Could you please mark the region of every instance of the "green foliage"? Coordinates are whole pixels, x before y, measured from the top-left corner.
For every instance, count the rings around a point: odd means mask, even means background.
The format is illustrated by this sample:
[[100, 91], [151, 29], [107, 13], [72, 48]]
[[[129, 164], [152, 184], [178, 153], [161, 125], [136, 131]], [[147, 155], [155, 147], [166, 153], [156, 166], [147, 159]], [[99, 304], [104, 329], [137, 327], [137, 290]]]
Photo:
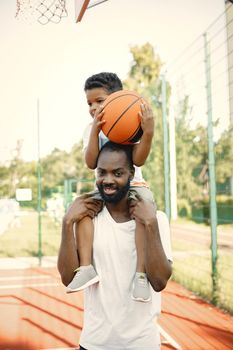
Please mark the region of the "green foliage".
[[176, 150], [177, 172], [177, 189], [178, 199], [185, 199], [189, 204], [197, 199], [202, 198], [206, 180], [204, 173], [202, 177], [202, 170], [207, 163], [207, 138], [206, 129], [199, 125], [194, 129], [191, 128], [189, 101], [187, 95], [182, 102], [181, 100], [177, 111], [175, 128], [176, 136]]
[[181, 198], [177, 200], [178, 214], [181, 217], [191, 218], [191, 208], [190, 204], [188, 200], [184, 198]]
[[[138, 46], [131, 47], [130, 51], [133, 57], [133, 59], [127, 80], [124, 82], [124, 86], [128, 89], [137, 91], [144, 96], [145, 92], [148, 89], [153, 88], [153, 95], [160, 91], [155, 91], [156, 86], [159, 85], [159, 78], [162, 64], [159, 55], [155, 53], [153, 47], [149, 42], [140, 47]], [[151, 97], [151, 94], [148, 94], [148, 97]], [[155, 95], [159, 96], [158, 94]]]
[[217, 180], [220, 184], [225, 182], [227, 178], [229, 178], [233, 176], [233, 126], [230, 126], [221, 136], [217, 143], [215, 147], [216, 167], [216, 174]]
[[[55, 148], [51, 153], [44, 158], [41, 159], [41, 174], [42, 196], [42, 209], [46, 209], [46, 202], [48, 198], [52, 197], [54, 193], [63, 192], [64, 180], [70, 178], [92, 180], [92, 190], [93, 186], [94, 172], [88, 169], [85, 164], [83, 157], [82, 146], [81, 142], [78, 144], [74, 145], [70, 153]], [[16, 188], [32, 188], [32, 201], [24, 202], [20, 202], [21, 207], [31, 207], [35, 209], [37, 208], [38, 187], [37, 170], [37, 162], [34, 161], [30, 162], [24, 162], [19, 157], [13, 159], [9, 165], [0, 167], [0, 197], [15, 198]]]
[[163, 138], [162, 121], [161, 102], [161, 83], [160, 76], [162, 64], [160, 57], [154, 50], [152, 44], [147, 43], [141, 47], [137, 46], [132, 47], [130, 51], [133, 57], [131, 67], [127, 78], [124, 82], [124, 87], [127, 89], [136, 91], [144, 97], [152, 106], [155, 118], [155, 131], [151, 149], [149, 156], [143, 168], [143, 175], [154, 195], [158, 207], [162, 209], [164, 208], [164, 191], [163, 162]]
[[[233, 203], [233, 196], [228, 196], [218, 195], [216, 196], [217, 212], [218, 220], [218, 224], [228, 224], [233, 223], [233, 217], [232, 213]], [[208, 197], [193, 203], [192, 206], [192, 219], [197, 222], [204, 222], [208, 224], [209, 224], [210, 220], [210, 212], [209, 201]]]
[[10, 165], [4, 167], [0, 167], [0, 197], [15, 198], [16, 188], [28, 188], [32, 189], [32, 201], [30, 202], [24, 203], [25, 206], [28, 205], [35, 207], [36, 203], [37, 193], [37, 189], [36, 166], [36, 162], [24, 162], [20, 160], [15, 161], [15, 158]]

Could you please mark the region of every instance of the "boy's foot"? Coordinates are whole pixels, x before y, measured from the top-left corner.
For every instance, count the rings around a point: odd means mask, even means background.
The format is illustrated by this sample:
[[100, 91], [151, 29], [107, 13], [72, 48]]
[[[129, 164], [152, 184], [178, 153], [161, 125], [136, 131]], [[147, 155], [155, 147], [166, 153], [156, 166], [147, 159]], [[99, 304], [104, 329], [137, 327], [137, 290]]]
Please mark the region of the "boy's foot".
[[135, 301], [149, 302], [151, 298], [151, 296], [149, 282], [145, 273], [140, 272], [136, 272], [133, 283], [132, 299], [137, 300]]
[[73, 279], [69, 285], [68, 284], [66, 292], [69, 293], [70, 293], [82, 290], [89, 286], [98, 282], [99, 282], [99, 278], [93, 266], [91, 265], [87, 266], [81, 266], [75, 271], [77, 271]]

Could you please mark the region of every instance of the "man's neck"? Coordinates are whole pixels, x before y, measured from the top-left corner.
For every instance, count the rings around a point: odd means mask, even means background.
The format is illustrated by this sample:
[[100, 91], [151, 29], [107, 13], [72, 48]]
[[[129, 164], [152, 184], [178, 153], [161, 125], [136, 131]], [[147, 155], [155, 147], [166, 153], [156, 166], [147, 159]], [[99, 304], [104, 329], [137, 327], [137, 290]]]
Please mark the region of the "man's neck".
[[106, 206], [110, 214], [114, 220], [118, 223], [126, 222], [131, 220], [129, 213], [129, 203], [127, 198], [123, 198], [122, 200], [116, 203], [106, 203]]

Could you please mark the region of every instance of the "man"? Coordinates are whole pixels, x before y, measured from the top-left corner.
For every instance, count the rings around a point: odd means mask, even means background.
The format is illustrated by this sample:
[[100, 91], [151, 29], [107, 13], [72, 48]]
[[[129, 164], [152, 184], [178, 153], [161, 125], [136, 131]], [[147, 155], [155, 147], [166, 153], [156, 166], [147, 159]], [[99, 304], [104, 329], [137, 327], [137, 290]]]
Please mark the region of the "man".
[[[165, 214], [161, 212], [156, 213], [153, 204], [140, 199], [128, 202], [128, 191], [134, 172], [132, 160], [132, 146], [118, 145], [108, 141], [100, 151], [97, 164], [96, 184], [105, 203], [104, 208], [98, 213], [101, 208], [99, 203], [92, 199], [85, 196], [77, 198], [66, 214], [63, 221], [62, 240], [58, 260], [58, 267], [64, 284], [68, 286], [74, 275], [74, 270], [79, 264], [74, 240], [73, 225], [87, 215], [93, 218], [94, 230], [93, 263], [100, 278], [100, 282], [91, 286], [85, 290], [84, 309], [84, 325], [80, 340], [80, 349], [95, 350], [155, 350], [160, 348], [160, 339], [155, 320], [160, 311], [160, 291], [164, 289], [171, 274], [171, 257], [169, 225]], [[150, 302], [146, 303], [135, 302], [131, 297], [131, 288], [136, 268], [135, 221], [144, 225], [144, 243], [146, 272], [150, 283], [152, 298]]]

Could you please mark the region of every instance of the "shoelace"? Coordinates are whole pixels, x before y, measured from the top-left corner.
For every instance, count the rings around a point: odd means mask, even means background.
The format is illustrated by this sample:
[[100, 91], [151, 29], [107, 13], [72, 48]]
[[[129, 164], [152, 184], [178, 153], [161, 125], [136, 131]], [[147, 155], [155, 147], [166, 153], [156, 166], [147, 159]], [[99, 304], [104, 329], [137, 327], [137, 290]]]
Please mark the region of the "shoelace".
[[79, 269], [77, 269], [76, 272], [75, 278], [76, 278], [81, 274], [81, 270]]
[[145, 277], [142, 276], [141, 275], [138, 279], [139, 284], [144, 287], [148, 286], [147, 285], [147, 281]]

